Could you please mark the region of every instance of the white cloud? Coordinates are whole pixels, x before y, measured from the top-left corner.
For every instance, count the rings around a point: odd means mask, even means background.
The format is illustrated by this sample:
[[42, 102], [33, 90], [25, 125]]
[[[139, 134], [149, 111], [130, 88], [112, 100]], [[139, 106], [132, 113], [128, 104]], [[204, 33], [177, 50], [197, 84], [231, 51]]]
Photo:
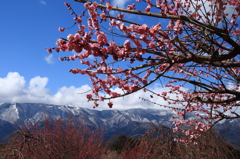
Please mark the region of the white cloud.
[[53, 54], [49, 54], [48, 56], [44, 56], [46, 57], [44, 58], [47, 63], [49, 64], [53, 64], [55, 62], [53, 58]]
[[[111, 5], [115, 7], [127, 9], [127, 5], [133, 4], [131, 3], [127, 3], [133, 1], [131, 0], [113, 0], [111, 4], [113, 4]], [[134, 18], [134, 20], [143, 21], [143, 20], [142, 16], [133, 14], [125, 13], [124, 14], [124, 19], [128, 18], [129, 19], [133, 20]], [[115, 16], [116, 16], [121, 12], [117, 11], [112, 11], [114, 10], [110, 11], [110, 15]]]
[[125, 8], [126, 3], [132, 0], [113, 0], [111, 4], [112, 4], [112, 6], [121, 8]]
[[[64, 86], [58, 89], [57, 93], [55, 95], [46, 87], [49, 79], [46, 77], [42, 77], [38, 76], [34, 77], [28, 82], [20, 74], [16, 72], [9, 72], [7, 76], [3, 78], [0, 78], [0, 102], [8, 102], [15, 103], [13, 102], [26, 103], [42, 103], [62, 105], [69, 105], [80, 106], [86, 108], [92, 108], [94, 104], [92, 101], [88, 102], [86, 98], [86, 94], [80, 94], [88, 91], [92, 88], [87, 85], [83, 85], [80, 87], [76, 87], [72, 86], [68, 87]], [[164, 101], [161, 97], [154, 96], [154, 98], [150, 98], [151, 93], [149, 92], [137, 91], [139, 92], [134, 93], [131, 95], [111, 100], [113, 103], [113, 109], [121, 109], [140, 108], [167, 109], [143, 100], [139, 99], [139, 97], [164, 105], [168, 105], [168, 101]], [[170, 88], [163, 88], [159, 85], [155, 85], [149, 89], [153, 90], [152, 91], [160, 94], [163, 92], [168, 92]], [[99, 102], [98, 110], [109, 109], [107, 104], [109, 100], [103, 102]], [[116, 88], [111, 91], [119, 92], [122, 91], [118, 88]], [[174, 100], [176, 98], [174, 94], [171, 94], [170, 97]], [[236, 111], [240, 114], [239, 110]], [[179, 107], [176, 104], [175, 107]]]
[[43, 88], [47, 85], [48, 81], [48, 78], [46, 77], [40, 78], [42, 77], [38, 76], [33, 78], [32, 78], [29, 83], [29, 88]]
[[20, 96], [24, 94], [25, 94], [24, 90], [26, 87], [26, 82], [24, 78], [25, 77], [20, 76], [17, 72], [11, 72], [6, 76], [8, 77], [0, 78], [0, 98], [9, 100], [10, 99], [13, 97]]
[[84, 85], [82, 86], [77, 88], [73, 86], [67, 87], [61, 87], [56, 94], [52, 96], [52, 103], [57, 104], [61, 104], [61, 103], [73, 105], [89, 108], [91, 108], [93, 104], [88, 102], [87, 103], [86, 94], [78, 94], [84, 92], [85, 92], [91, 89], [88, 85]]
[[[149, 108], [154, 109], [164, 109], [169, 110], [169, 108], [165, 108], [162, 106], [168, 106], [168, 101], [162, 100], [164, 99], [160, 97], [152, 94], [151, 92], [145, 92], [142, 90], [139, 91], [132, 94], [121, 98], [117, 98], [113, 100], [110, 100], [114, 103], [113, 108], [120, 109], [140, 108], [145, 108], [145, 109]], [[156, 93], [160, 94], [163, 92], [168, 92], [169, 90], [169, 88], [165, 87], [164, 88], [157, 84], [150, 88], [150, 90]], [[168, 94], [171, 99], [176, 99], [176, 95], [172, 94], [170, 95]], [[117, 88], [112, 91], [116, 92], [121, 93], [123, 92], [118, 88]], [[142, 100], [143, 99], [142, 98], [150, 101], [152, 102], [150, 102]], [[101, 105], [108, 106], [105, 103]], [[150, 97], [150, 95], [153, 95], [153, 98]], [[180, 106], [174, 105], [175, 107], [179, 107]], [[153, 102], [154, 102], [157, 104], [150, 103]], [[159, 104], [163, 105], [161, 106], [157, 105]], [[186, 90], [185, 88], [184, 90]], [[140, 97], [141, 99], [139, 99]], [[171, 106], [173, 106], [172, 104]]]
[[[83, 85], [80, 87], [76, 87], [72, 86], [68, 87], [65, 86], [60, 88], [55, 95], [46, 87], [49, 79], [46, 77], [42, 77], [38, 76], [34, 77], [28, 82], [20, 74], [16, 72], [9, 72], [7, 76], [8, 77], [0, 78], [0, 102], [11, 102], [38, 103], [42, 103], [57, 104], [62, 105], [62, 104], [79, 106], [87, 108], [91, 108], [95, 104], [92, 101], [88, 102], [86, 98], [86, 94], [80, 94], [88, 91], [91, 89], [89, 85]], [[152, 93], [140, 91], [130, 95], [122, 98], [118, 98], [110, 101], [114, 102], [113, 109], [118, 109], [141, 108], [160, 108], [159, 106], [151, 104], [151, 103], [140, 100], [139, 97], [144, 97], [142, 98], [150, 99], [150, 94]], [[99, 102], [99, 106], [97, 109], [101, 110], [102, 109], [109, 109], [107, 104], [109, 101], [107, 100], [103, 102]], [[161, 98], [154, 97], [156, 98], [151, 99], [157, 103], [168, 104], [163, 102]], [[166, 90], [166, 88], [157, 87], [153, 90], [159, 93]], [[114, 90], [120, 92], [119, 88]]]
[[41, 4], [46, 5], [46, 2], [44, 1], [40, 1]]
[[[207, 15], [206, 14], [207, 12], [214, 13], [215, 11], [215, 3], [212, 1], [194, 1], [192, 0], [191, 3], [189, 11], [195, 12], [195, 9], [197, 5], [201, 5], [200, 9], [196, 12], [200, 13], [198, 14], [203, 17]], [[228, 13], [227, 19], [230, 20], [231, 20], [231, 17], [234, 12], [237, 12], [233, 9], [235, 8], [231, 5], [226, 5], [226, 10], [225, 8], [224, 13]], [[216, 17], [215, 16], [211, 17], [208, 16], [209, 19], [212, 20]], [[205, 18], [203, 18], [204, 20], [205, 22]], [[181, 1], [184, 2], [184, 0]], [[210, 7], [211, 6], [213, 7]]]
[[95, 58], [95, 56], [91, 55], [89, 55], [87, 59], [88, 60], [94, 60]]
[[7, 76], [8, 77], [0, 78], [0, 102], [13, 102], [38, 103], [61, 104], [67, 104], [85, 107], [91, 108], [92, 104], [87, 102], [86, 95], [84, 94], [79, 94], [77, 93], [85, 92], [89, 90], [90, 90], [90, 86], [84, 85], [78, 88], [72, 86], [70, 87], [61, 87], [56, 94], [52, 94], [50, 90], [46, 88], [48, 82], [48, 78], [47, 77], [43, 77], [37, 76], [33, 78], [27, 83], [24, 78], [16, 72], [9, 72]]

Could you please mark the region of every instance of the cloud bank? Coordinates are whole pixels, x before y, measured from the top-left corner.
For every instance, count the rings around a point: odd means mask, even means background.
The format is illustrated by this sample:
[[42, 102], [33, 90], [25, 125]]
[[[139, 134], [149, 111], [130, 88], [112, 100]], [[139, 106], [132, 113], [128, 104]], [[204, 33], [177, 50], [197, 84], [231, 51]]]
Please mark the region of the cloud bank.
[[49, 79], [46, 77], [42, 77], [38, 76], [34, 77], [27, 83], [23, 76], [16, 72], [9, 72], [7, 76], [3, 78], [0, 78], [0, 102], [20, 102], [29, 103], [27, 102], [36, 103], [43, 103], [56, 104], [60, 104], [79, 105], [83, 103], [83, 107], [89, 107], [89, 104], [85, 98], [85, 96], [80, 95], [77, 93], [86, 91], [90, 89], [90, 87], [86, 85], [84, 85], [78, 88], [73, 87], [75, 86], [67, 87], [61, 87], [56, 94], [52, 94], [52, 92], [47, 88], [46, 87]]
[[[62, 105], [72, 105], [79, 106], [87, 108], [91, 108], [94, 104], [92, 101], [88, 102], [86, 98], [86, 94], [80, 94], [83, 92], [89, 91], [91, 88], [87, 85], [83, 85], [80, 87], [76, 87], [72, 86], [68, 87], [64, 86], [58, 89], [57, 93], [53, 94], [47, 87], [49, 79], [46, 77], [42, 77], [38, 76], [34, 77], [27, 83], [26, 79], [17, 72], [9, 72], [6, 77], [0, 78], [0, 102], [8, 102], [15, 103], [13, 102], [26, 103], [42, 103]], [[118, 98], [110, 101], [114, 103], [113, 108], [116, 109], [142, 108], [160, 108], [159, 106], [140, 100], [139, 97], [145, 98], [146, 99], [150, 99], [150, 93], [141, 91], [140, 91], [130, 95], [122, 98]], [[109, 109], [107, 104], [109, 101], [105, 101], [103, 102], [99, 102], [99, 106], [97, 109], [101, 110], [102, 109]], [[163, 104], [168, 104], [160, 98], [153, 98], [152, 101]], [[166, 91], [166, 89], [158, 87], [154, 87], [154, 91], [159, 92]], [[114, 90], [120, 92], [119, 88]]]
[[[61, 105], [69, 105], [78, 106], [91, 109], [95, 103], [91, 101], [89, 103], [84, 92], [90, 91], [91, 87], [87, 85], [83, 85], [80, 87], [76, 87], [72, 86], [68, 87], [64, 86], [58, 89], [57, 93], [53, 94], [47, 87], [49, 79], [46, 77], [42, 77], [38, 76], [34, 77], [28, 82], [17, 72], [9, 72], [6, 77], [0, 79], [0, 103], [5, 102], [16, 103], [14, 102], [23, 103], [41, 103]], [[150, 98], [151, 93], [149, 92], [137, 91], [139, 92], [134, 93], [130, 95], [112, 100], [110, 101], [114, 104], [112, 109], [120, 109], [141, 108], [150, 109], [148, 108], [155, 109], [165, 109], [169, 110], [168, 108], [164, 108], [158, 105], [139, 99], [139, 97], [155, 102], [162, 105], [168, 105], [168, 101], [164, 101], [161, 97], [154, 96], [154, 98]], [[158, 85], [156, 85], [151, 88], [152, 91], [160, 94], [164, 92], [168, 91], [168, 88], [163, 88]], [[110, 109], [107, 104], [109, 100], [103, 102], [99, 102], [99, 107], [96, 108], [97, 110]], [[117, 88], [112, 91], [118, 92], [122, 92]], [[169, 96], [173, 99], [176, 97], [173, 94]], [[240, 113], [240, 109], [236, 109], [235, 112]], [[176, 108], [180, 106], [175, 105]]]

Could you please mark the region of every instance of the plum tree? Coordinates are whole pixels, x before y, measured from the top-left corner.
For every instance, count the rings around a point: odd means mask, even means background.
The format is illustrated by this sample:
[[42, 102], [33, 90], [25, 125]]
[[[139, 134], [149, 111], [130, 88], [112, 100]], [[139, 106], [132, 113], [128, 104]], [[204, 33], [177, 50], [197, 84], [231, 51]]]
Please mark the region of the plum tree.
[[[64, 3], [74, 17], [74, 24], [77, 28], [76, 34], [70, 34], [65, 38], [60, 38], [56, 43], [57, 47], [47, 48], [47, 52], [57, 51], [75, 51], [75, 56], [61, 57], [61, 61], [79, 60], [84, 65], [86, 65], [86, 69], [74, 68], [69, 70], [74, 74], [84, 74], [88, 75], [92, 83], [92, 93], [85, 96], [91, 101], [94, 101], [94, 107], [98, 107], [98, 101], [110, 100], [126, 96], [141, 90], [151, 92], [151, 98], [157, 97], [169, 102], [166, 104], [157, 103], [158, 105], [175, 110], [177, 114], [174, 131], [181, 131], [188, 135], [193, 139], [197, 137], [199, 133], [207, 131], [211, 126], [224, 119], [232, 119], [240, 117], [237, 110], [239, 106], [240, 94], [239, 88], [240, 74], [239, 65], [240, 33], [238, 17], [240, 14], [240, 2], [236, 0], [158, 0], [154, 1], [148, 0], [135, 0], [138, 2], [128, 5], [126, 9], [114, 6], [108, 1], [100, 0], [100, 3], [82, 0], [75, 0], [75, 2], [83, 3], [85, 9], [79, 14], [76, 13], [69, 3]], [[153, 91], [148, 87], [157, 82], [162, 84], [168, 91], [158, 92]], [[191, 120], [184, 118], [188, 112], [194, 113], [199, 120]], [[183, 125], [194, 125], [194, 130], [180, 130], [179, 127]], [[142, 99], [156, 104], [154, 99]], [[110, 108], [113, 106], [114, 102], [110, 101], [108, 104]], [[87, 57], [92, 56], [96, 59], [92, 61]], [[60, 32], [64, 32], [66, 28], [59, 28]], [[118, 88], [119, 91], [114, 91], [114, 88]]]

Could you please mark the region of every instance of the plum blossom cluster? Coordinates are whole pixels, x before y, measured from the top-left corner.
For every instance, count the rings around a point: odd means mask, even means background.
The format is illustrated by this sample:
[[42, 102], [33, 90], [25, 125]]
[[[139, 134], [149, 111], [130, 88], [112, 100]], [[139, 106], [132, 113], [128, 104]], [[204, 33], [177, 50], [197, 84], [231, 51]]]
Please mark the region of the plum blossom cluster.
[[[70, 4], [65, 3], [68, 9], [73, 11], [71, 14], [74, 15], [73, 22], [77, 29], [76, 33], [60, 39], [56, 43], [57, 47], [49, 48], [46, 50], [51, 54], [53, 49], [57, 52], [64, 51], [76, 51], [75, 55], [67, 57], [60, 57], [60, 61], [71, 61], [78, 60], [87, 68], [73, 68], [68, 71], [77, 74], [88, 75], [89, 79], [92, 83], [92, 93], [85, 96], [89, 100], [94, 101], [94, 108], [98, 106], [99, 101], [109, 100], [125, 96], [141, 90], [146, 91], [149, 86], [155, 83], [160, 83], [170, 91], [164, 92], [151, 92], [150, 98], [159, 97], [169, 105], [158, 105], [175, 110], [177, 114], [174, 131], [180, 131], [194, 139], [201, 133], [207, 131], [211, 126], [224, 119], [231, 119], [240, 117], [236, 110], [239, 106], [240, 96], [239, 86], [240, 76], [239, 68], [240, 64], [239, 58], [240, 40], [239, 36], [240, 32], [238, 27], [239, 23], [237, 19], [240, 14], [240, 5], [239, 1], [233, 0], [226, 1], [220, 0], [207, 1], [197, 0], [179, 0], [173, 1], [157, 0], [154, 2], [150, 0], [143, 1], [137, 0], [135, 3], [127, 5], [127, 9], [115, 7], [109, 2], [102, 0], [98, 3], [84, 0], [74, 0], [83, 4], [85, 10], [78, 16], [73, 10]], [[187, 113], [194, 113], [202, 122], [191, 121], [185, 118]], [[139, 24], [134, 21], [129, 14], [133, 14], [139, 16], [145, 20], [143, 24]], [[195, 125], [194, 130], [181, 130], [178, 128], [184, 124], [191, 125]], [[107, 105], [112, 109], [114, 102], [110, 101]], [[122, 92], [113, 92], [114, 88], [122, 89]], [[228, 15], [227, 7], [232, 9], [232, 14]], [[119, 15], [113, 16], [110, 11], [114, 11]], [[89, 60], [88, 56], [94, 56], [95, 60]], [[64, 32], [66, 28], [59, 28], [60, 32]], [[141, 6], [145, 5], [146, 9], [140, 10]], [[150, 16], [153, 21], [147, 24]], [[166, 20], [161, 22], [161, 18]]]

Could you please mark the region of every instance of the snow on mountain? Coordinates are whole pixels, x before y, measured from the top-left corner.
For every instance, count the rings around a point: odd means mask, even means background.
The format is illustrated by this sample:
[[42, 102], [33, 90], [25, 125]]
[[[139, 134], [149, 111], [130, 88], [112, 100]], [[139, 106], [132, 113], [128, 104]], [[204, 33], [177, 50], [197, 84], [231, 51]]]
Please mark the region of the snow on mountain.
[[19, 119], [19, 114], [18, 110], [16, 106], [16, 104], [9, 105], [9, 107], [8, 107], [3, 103], [0, 108], [0, 113], [1, 111], [0, 115], [0, 119], [3, 120], [7, 121], [11, 123], [15, 123], [13, 122]]
[[[83, 124], [96, 127], [103, 127], [113, 133], [113, 130], [126, 130], [125, 134], [129, 132], [136, 126], [145, 125], [153, 123], [157, 124], [160, 121], [166, 121], [170, 119], [168, 118], [174, 114], [169, 111], [165, 110], [144, 109], [140, 109], [114, 110], [101, 110], [101, 111], [93, 109], [89, 109], [67, 105], [57, 105], [37, 103], [0, 103], [0, 125], [2, 121], [12, 124], [17, 123], [21, 125], [23, 124], [27, 125], [36, 123], [41, 122], [48, 118], [50, 119], [65, 118], [69, 116], [72, 116], [81, 120]], [[166, 126], [169, 125], [169, 122], [165, 122]], [[165, 124], [163, 122], [161, 124]]]
[[[26, 125], [38, 123], [48, 119], [67, 118], [68, 116], [72, 116], [76, 119], [80, 120], [84, 124], [89, 126], [98, 127], [104, 127], [108, 136], [119, 134], [129, 135], [138, 127], [137, 134], [144, 133], [147, 129], [146, 125], [152, 124], [163, 125], [170, 127], [173, 126], [171, 117], [175, 114], [171, 111], [158, 109], [140, 109], [140, 108], [121, 110], [99, 110], [83, 108], [70, 105], [59, 105], [36, 103], [0, 103], [0, 139], [12, 132], [15, 131], [16, 126], [15, 122], [21, 125]], [[220, 133], [224, 133], [226, 140], [229, 141], [240, 142], [240, 138], [238, 141], [230, 135], [231, 136], [226, 135], [227, 129], [231, 127], [231, 135], [235, 132], [240, 133], [240, 119], [230, 120], [218, 124], [217, 127], [219, 129]], [[192, 118], [195, 117], [191, 115], [187, 118]]]

